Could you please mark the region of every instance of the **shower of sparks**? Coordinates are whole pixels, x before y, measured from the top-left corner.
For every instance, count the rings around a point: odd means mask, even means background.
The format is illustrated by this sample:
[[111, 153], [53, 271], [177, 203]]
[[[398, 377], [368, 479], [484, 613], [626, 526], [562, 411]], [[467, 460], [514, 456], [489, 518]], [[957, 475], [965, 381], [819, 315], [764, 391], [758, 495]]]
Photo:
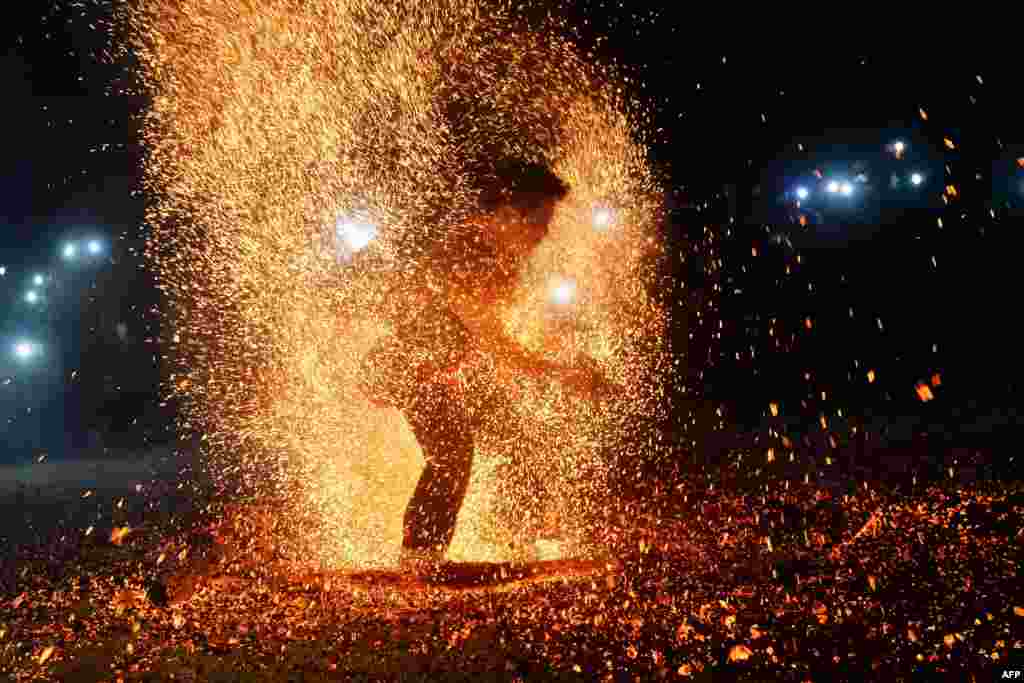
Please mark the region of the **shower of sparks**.
[[[387, 310], [405, 303], [385, 296], [400, 274], [421, 263], [429, 248], [465, 224], [477, 200], [471, 183], [490, 157], [513, 156], [548, 163], [571, 189], [557, 209], [549, 235], [532, 256], [503, 322], [524, 345], [565, 363], [586, 354], [622, 389], [598, 405], [581, 401], [550, 382], [523, 383], [482, 369], [471, 381], [518, 397], [515, 401], [491, 400], [479, 409], [474, 471], [449, 558], [506, 560], [527, 542], [523, 531], [557, 526], [559, 539], [537, 549], [544, 556], [586, 553], [588, 525], [609, 495], [609, 473], [640, 450], [662, 448], [656, 437], [641, 430], [659, 414], [661, 388], [670, 370], [665, 349], [665, 314], [653, 297], [663, 197], [648, 165], [639, 124], [644, 114], [622, 100], [617, 73], [586, 63], [557, 19], [532, 28], [510, 7], [467, 0], [328, 0], [324, 2], [144, 0], [125, 15], [152, 100], [146, 123], [148, 189], [154, 198], [147, 254], [166, 297], [171, 394], [183, 404], [182, 427], [201, 436], [207, 461], [222, 485], [241, 484], [281, 503], [275, 538], [282, 554], [336, 567], [393, 564], [400, 546], [402, 514], [423, 465], [418, 446], [400, 412], [373, 407], [356, 388], [363, 355], [388, 331]], [[550, 315], [550, 282], [557, 277], [575, 281], [571, 317]]]

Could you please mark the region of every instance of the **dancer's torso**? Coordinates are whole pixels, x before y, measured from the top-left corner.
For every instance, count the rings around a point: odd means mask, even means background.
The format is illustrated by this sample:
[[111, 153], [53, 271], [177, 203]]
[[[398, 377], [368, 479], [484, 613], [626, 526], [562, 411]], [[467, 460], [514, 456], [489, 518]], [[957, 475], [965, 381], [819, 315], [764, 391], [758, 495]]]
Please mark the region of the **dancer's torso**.
[[438, 381], [456, 381], [460, 369], [470, 361], [480, 361], [481, 354], [467, 321], [484, 314], [491, 308], [503, 305], [515, 281], [514, 265], [499, 256], [496, 250], [486, 243], [475, 243], [459, 249], [460, 258], [450, 260], [445, 271], [432, 273], [432, 277], [417, 278], [394, 289], [389, 296], [393, 310], [391, 318], [392, 333], [381, 340], [368, 356], [366, 378], [370, 386], [368, 393], [379, 403], [402, 406], [426, 385]]

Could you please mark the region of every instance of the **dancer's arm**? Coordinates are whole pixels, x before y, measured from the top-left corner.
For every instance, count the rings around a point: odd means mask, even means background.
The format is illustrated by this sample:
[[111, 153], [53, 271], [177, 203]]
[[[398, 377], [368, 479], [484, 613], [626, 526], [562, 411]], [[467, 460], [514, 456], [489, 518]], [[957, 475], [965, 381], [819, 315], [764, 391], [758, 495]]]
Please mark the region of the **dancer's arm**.
[[526, 348], [507, 333], [500, 319], [492, 313], [463, 316], [463, 321], [474, 336], [482, 350], [490, 354], [499, 362], [513, 370], [534, 376], [560, 376], [566, 374], [570, 369], [547, 359], [542, 355]]
[[495, 314], [491, 312], [463, 318], [465, 324], [474, 335], [483, 350], [490, 353], [500, 363], [513, 370], [536, 377], [554, 378], [567, 388], [579, 394], [591, 397], [608, 390], [612, 387], [605, 378], [593, 367], [570, 367], [549, 360], [543, 356], [524, 347], [507, 333], [500, 319]]

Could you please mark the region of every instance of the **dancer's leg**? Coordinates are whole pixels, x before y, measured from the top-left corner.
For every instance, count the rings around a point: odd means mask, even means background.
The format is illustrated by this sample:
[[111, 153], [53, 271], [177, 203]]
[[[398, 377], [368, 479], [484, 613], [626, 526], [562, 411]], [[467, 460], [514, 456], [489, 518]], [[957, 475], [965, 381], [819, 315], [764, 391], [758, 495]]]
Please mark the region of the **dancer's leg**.
[[448, 385], [438, 383], [425, 386], [405, 413], [423, 453], [426, 464], [405, 513], [403, 548], [416, 551], [438, 549], [445, 553], [452, 540], [458, 515], [467, 491], [471, 471], [474, 449], [472, 430], [462, 405], [454, 390]]

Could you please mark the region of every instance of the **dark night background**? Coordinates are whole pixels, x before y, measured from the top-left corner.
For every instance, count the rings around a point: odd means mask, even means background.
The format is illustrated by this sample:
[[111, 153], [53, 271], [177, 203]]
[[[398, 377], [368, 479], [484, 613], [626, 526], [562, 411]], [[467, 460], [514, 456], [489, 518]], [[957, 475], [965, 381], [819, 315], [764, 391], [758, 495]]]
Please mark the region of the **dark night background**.
[[[669, 230], [677, 350], [687, 343], [686, 375], [680, 384], [672, 429], [685, 446], [715, 454], [739, 438], [788, 421], [787, 433], [823, 438], [820, 415], [829, 415], [829, 432], [845, 434], [853, 423], [895, 444], [926, 434], [952, 447], [995, 449], [1017, 433], [1016, 248], [1024, 186], [1015, 79], [1004, 58], [982, 58], [965, 47], [919, 53], [905, 40], [878, 48], [863, 40], [858, 47], [787, 45], [777, 34], [756, 43], [736, 35], [728, 23], [699, 27], [654, 8], [628, 16], [601, 3], [579, 3], [576, 12], [607, 39], [594, 46], [605, 58], [616, 58], [643, 81], [635, 95], [653, 105], [654, 161], [670, 173], [672, 220]], [[104, 445], [134, 447], [168, 438], [171, 407], [159, 407], [156, 291], [139, 258], [144, 198], [137, 190], [141, 160], [137, 119], [146, 102], [128, 92], [124, 66], [101, 64], [103, 7], [48, 3], [9, 18], [0, 58], [8, 135], [0, 165], [0, 263], [7, 271], [0, 279], [0, 399], [3, 463], [23, 462], [45, 450], [51, 459], [76, 457]], [[812, 172], [852, 173], [855, 162], [868, 178], [872, 193], [832, 199], [800, 227], [782, 199], [799, 184], [812, 182]], [[62, 261], [60, 250], [66, 240], [94, 237], [103, 241], [102, 258]], [[34, 272], [53, 274], [45, 305], [25, 304], [24, 295]], [[20, 337], [43, 343], [45, 356], [19, 363], [10, 349]], [[891, 186], [892, 174], [905, 178], [914, 169], [926, 177], [921, 187]], [[933, 401], [922, 402], [914, 386], [937, 375]], [[886, 149], [897, 138], [909, 145], [901, 161]], [[769, 416], [771, 402], [781, 406], [778, 420]], [[958, 196], [941, 199], [949, 184]], [[682, 429], [691, 414], [697, 427]], [[716, 41], [701, 35], [719, 30]]]

